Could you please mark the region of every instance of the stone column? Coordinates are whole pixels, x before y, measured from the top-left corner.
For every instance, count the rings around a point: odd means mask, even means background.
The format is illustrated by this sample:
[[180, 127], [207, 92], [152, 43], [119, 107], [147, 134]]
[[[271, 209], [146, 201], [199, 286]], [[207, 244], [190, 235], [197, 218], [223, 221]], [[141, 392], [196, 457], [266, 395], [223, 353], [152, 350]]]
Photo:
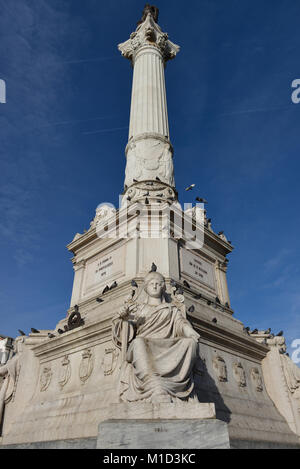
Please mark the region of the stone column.
[[133, 74], [133, 80], [128, 144], [125, 151], [127, 160], [123, 201], [131, 203], [139, 199], [144, 200], [147, 196], [150, 202], [159, 195], [161, 199], [171, 200], [176, 198], [176, 192], [174, 187], [173, 154], [173, 149], [169, 139], [169, 131], [164, 70], [166, 62], [175, 57], [179, 50], [178, 46], [169, 41], [167, 34], [162, 32], [157, 23], [157, 16], [149, 11], [144, 14], [135, 32], [131, 34], [129, 40], [119, 45], [122, 55], [130, 60], [134, 69]]
[[134, 61], [134, 67], [131, 106], [129, 137], [129, 141], [134, 138], [146, 134], [158, 134], [164, 139], [169, 140], [169, 133], [164, 70], [164, 63], [161, 51], [156, 47], [150, 45], [139, 48]]

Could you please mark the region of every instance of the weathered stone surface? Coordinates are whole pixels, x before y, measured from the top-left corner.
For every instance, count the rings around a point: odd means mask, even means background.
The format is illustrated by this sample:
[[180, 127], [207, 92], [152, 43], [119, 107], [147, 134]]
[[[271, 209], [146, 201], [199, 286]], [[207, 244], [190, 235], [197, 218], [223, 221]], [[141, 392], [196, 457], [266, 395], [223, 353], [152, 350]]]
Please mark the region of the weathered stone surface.
[[38, 442], [12, 445], [0, 445], [0, 449], [96, 449], [97, 439], [95, 438], [85, 438], [87, 439], [82, 438], [82, 439], [67, 440], [47, 441]]
[[110, 404], [108, 411], [108, 419], [181, 419], [185, 420], [192, 419], [214, 419], [216, 416], [214, 403], [195, 403], [191, 402], [161, 403], [156, 404], [150, 403], [142, 402], [140, 403], [126, 403]]
[[103, 422], [99, 425], [99, 431], [97, 443], [97, 449], [229, 449], [229, 438], [227, 424], [218, 420], [169, 420], [166, 419], [162, 420], [110, 420]]

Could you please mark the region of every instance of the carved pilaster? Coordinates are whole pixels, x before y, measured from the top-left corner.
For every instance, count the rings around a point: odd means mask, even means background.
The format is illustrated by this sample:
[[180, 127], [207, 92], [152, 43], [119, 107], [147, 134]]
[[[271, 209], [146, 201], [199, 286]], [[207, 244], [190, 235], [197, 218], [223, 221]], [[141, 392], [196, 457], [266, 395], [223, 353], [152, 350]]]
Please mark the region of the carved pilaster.
[[218, 288], [219, 297], [222, 303], [230, 305], [229, 293], [228, 290], [227, 279], [226, 275], [227, 271], [227, 264], [228, 263], [217, 260], [215, 265], [217, 282]]
[[80, 298], [81, 294], [82, 287], [85, 268], [85, 264], [86, 264], [85, 260], [78, 261], [77, 262], [76, 258], [72, 259], [74, 272], [74, 278], [72, 295], [70, 307], [72, 307], [77, 304]]

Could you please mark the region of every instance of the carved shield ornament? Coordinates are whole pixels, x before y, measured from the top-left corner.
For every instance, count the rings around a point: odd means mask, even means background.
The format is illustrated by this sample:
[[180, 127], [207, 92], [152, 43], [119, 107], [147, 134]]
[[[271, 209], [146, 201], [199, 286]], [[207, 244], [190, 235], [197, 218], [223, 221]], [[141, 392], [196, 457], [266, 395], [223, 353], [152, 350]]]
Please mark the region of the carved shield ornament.
[[58, 382], [61, 388], [62, 389], [69, 380], [71, 375], [71, 368], [70, 361], [68, 358], [68, 356], [65, 356], [62, 361], [61, 364], [61, 368], [59, 376]]
[[82, 383], [85, 383], [90, 376], [93, 370], [93, 357], [91, 352], [89, 348], [88, 350], [85, 350], [82, 354], [82, 358], [79, 369], [79, 376]]
[[220, 382], [226, 382], [227, 380], [227, 369], [225, 361], [221, 356], [215, 356], [213, 360], [213, 367], [216, 374]]
[[118, 359], [119, 353], [116, 348], [111, 348], [109, 349], [105, 349], [105, 354], [101, 364], [103, 369], [104, 373], [105, 376], [112, 375], [116, 367]]
[[256, 391], [261, 392], [263, 391], [263, 383], [262, 378], [258, 369], [259, 368], [252, 368], [251, 371], [251, 378], [254, 385], [256, 389]]
[[240, 387], [246, 387], [247, 383], [246, 379], [246, 375], [243, 367], [240, 361], [239, 363], [235, 363], [233, 367], [234, 376], [237, 382]]
[[40, 379], [40, 391], [42, 392], [46, 390], [48, 388], [51, 381], [52, 375], [52, 371], [50, 367], [44, 367], [41, 374]]

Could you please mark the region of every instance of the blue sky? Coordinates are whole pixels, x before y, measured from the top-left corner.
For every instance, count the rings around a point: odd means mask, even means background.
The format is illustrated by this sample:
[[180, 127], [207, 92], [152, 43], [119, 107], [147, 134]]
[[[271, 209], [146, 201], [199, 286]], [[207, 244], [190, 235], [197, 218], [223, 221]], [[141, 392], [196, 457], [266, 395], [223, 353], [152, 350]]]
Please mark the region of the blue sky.
[[[125, 164], [124, 149], [127, 142], [132, 72], [129, 62], [121, 57], [116, 45], [127, 39], [140, 18], [145, 1], [53, 0], [0, 0], [0, 76], [7, 84], [7, 104], [0, 104], [1, 169], [0, 173], [1, 253], [0, 293], [1, 333], [15, 337], [19, 328], [29, 332], [30, 327], [53, 328], [66, 313], [70, 300], [73, 277], [71, 257], [65, 247], [75, 234], [88, 227], [97, 205], [102, 202], [118, 203], [118, 195], [122, 190]], [[186, 2], [160, 0], [157, 4], [160, 10], [159, 24], [181, 48], [176, 60], [169, 62], [166, 69], [167, 95], [171, 138], [175, 151], [175, 176], [181, 202], [190, 202], [189, 195], [182, 190], [189, 184], [197, 183], [197, 194], [208, 199], [208, 214], [216, 231], [224, 230], [235, 247], [230, 257], [228, 277], [230, 295], [235, 316], [251, 327], [283, 329], [288, 342], [300, 337], [300, 258], [298, 244], [300, 225], [298, 203], [299, 199], [300, 145], [299, 130], [300, 106], [291, 102], [291, 81], [300, 77], [299, 60], [300, 35], [299, 28], [300, 5], [297, 0], [201, 0]]]

